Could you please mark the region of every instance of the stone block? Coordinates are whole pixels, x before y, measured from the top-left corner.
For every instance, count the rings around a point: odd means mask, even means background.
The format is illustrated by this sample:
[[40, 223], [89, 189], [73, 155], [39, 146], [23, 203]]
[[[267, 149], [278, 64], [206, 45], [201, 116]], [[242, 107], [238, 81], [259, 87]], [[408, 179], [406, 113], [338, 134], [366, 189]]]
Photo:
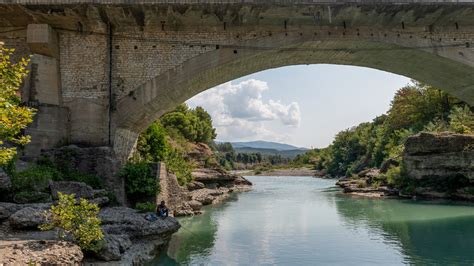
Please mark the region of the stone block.
[[52, 27], [47, 24], [29, 24], [27, 28], [27, 42], [32, 52], [35, 53], [52, 57], [59, 58], [59, 54], [58, 37], [56, 32], [52, 28]]
[[59, 71], [58, 60], [52, 57], [36, 54], [31, 57], [30, 83], [29, 94], [29, 101], [36, 101], [42, 104], [58, 105], [62, 104], [61, 103], [60, 76]]

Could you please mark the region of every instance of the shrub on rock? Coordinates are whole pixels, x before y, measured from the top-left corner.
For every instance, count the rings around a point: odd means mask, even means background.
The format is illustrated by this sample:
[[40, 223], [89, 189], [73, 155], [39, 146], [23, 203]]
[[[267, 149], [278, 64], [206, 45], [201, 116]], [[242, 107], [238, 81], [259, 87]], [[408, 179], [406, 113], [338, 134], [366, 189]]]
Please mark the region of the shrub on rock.
[[83, 250], [98, 252], [101, 248], [101, 241], [105, 237], [100, 226], [101, 220], [98, 218], [99, 208], [96, 204], [91, 204], [85, 199], [81, 199], [77, 202], [74, 194], [69, 194], [69, 195], [58, 192], [59, 201], [58, 201], [57, 205], [53, 205], [49, 211], [50, 219], [51, 222], [41, 225], [39, 229], [46, 230], [50, 230], [54, 228], [59, 228], [60, 230], [61, 237], [72, 237], [73, 241], [77, 243]]

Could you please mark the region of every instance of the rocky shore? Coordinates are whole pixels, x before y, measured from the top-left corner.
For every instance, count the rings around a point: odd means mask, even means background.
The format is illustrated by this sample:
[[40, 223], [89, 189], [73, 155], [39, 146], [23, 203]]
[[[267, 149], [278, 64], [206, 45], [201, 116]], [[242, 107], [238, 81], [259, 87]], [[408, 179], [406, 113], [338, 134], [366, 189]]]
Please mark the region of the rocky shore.
[[[104, 261], [113, 261], [114, 263], [135, 264], [148, 260], [154, 256], [158, 248], [166, 244], [173, 233], [181, 227], [175, 217], [170, 217], [153, 222], [145, 220], [145, 214], [126, 207], [103, 207], [98, 215], [102, 222], [101, 227], [104, 233], [103, 247], [101, 251], [96, 254], [83, 254], [81, 250], [77, 245], [59, 238], [57, 231], [39, 231], [38, 226], [47, 222], [46, 212], [55, 201], [45, 203], [23, 204], [0, 202], [0, 265], [50, 264], [58, 264], [79, 265], [84, 260], [98, 265]], [[108, 198], [102, 195], [103, 191], [93, 189], [83, 182], [50, 182], [51, 197], [54, 201], [57, 196], [57, 192], [74, 193], [78, 196], [89, 199], [89, 201], [102, 205], [108, 202]]]
[[394, 160], [388, 160], [378, 169], [373, 168], [364, 170], [350, 178], [341, 178], [336, 184], [342, 188], [345, 193], [357, 196], [382, 198], [382, 197], [422, 198], [433, 199], [448, 199], [474, 201], [474, 175], [472, 169], [474, 162], [474, 135], [447, 133], [422, 133], [407, 138], [402, 159], [403, 169], [402, 177], [404, 184], [397, 188], [373, 180], [381, 180], [381, 175], [386, 173], [391, 164], [399, 166]]
[[210, 169], [202, 168], [193, 170], [193, 176], [194, 180], [185, 187], [180, 187], [174, 174], [167, 173], [162, 164], [160, 174], [160, 183], [161, 191], [158, 197], [158, 202], [164, 200], [172, 211], [173, 216], [184, 216], [201, 214], [201, 208], [206, 205], [215, 204], [221, 202], [231, 195], [229, 193], [247, 191], [251, 189], [252, 183], [241, 176], [230, 174], [223, 170], [217, 169]]

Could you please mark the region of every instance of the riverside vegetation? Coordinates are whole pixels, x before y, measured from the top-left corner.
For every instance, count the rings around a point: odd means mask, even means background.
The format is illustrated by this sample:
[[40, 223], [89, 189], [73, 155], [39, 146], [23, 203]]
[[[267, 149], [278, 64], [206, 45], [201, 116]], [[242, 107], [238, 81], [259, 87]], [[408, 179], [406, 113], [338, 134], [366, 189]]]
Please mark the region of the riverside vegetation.
[[[399, 89], [392, 100], [390, 108], [387, 113], [377, 117], [371, 122], [362, 123], [354, 127], [339, 132], [332, 143], [326, 148], [312, 150], [295, 158], [293, 164], [312, 164], [321, 176], [350, 178], [347, 182], [340, 182], [341, 186], [348, 188], [348, 184], [353, 184], [362, 191], [367, 187], [371, 188], [388, 187], [388, 194], [399, 191], [403, 194], [414, 195], [417, 187], [429, 186], [434, 182], [439, 184], [436, 189], [440, 192], [452, 191], [470, 184], [468, 177], [457, 174], [434, 179], [424, 179], [410, 178], [404, 158], [406, 140], [422, 132], [430, 132], [437, 137], [441, 131], [445, 135], [456, 134], [470, 135], [474, 130], [474, 116], [469, 105], [447, 94], [439, 89], [413, 80], [411, 84]], [[347, 191], [354, 191], [353, 187]]]

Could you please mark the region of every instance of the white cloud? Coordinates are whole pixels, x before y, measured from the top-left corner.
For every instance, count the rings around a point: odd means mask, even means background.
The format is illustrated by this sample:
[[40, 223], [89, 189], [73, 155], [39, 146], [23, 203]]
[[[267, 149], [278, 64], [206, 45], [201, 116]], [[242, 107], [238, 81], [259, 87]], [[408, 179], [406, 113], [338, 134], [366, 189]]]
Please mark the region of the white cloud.
[[300, 108], [298, 102], [293, 102], [287, 105], [278, 100], [270, 100], [267, 102], [263, 100], [262, 94], [269, 89], [268, 84], [260, 80], [251, 79], [235, 84], [229, 82], [210, 89], [192, 98], [187, 102], [192, 106], [201, 106], [208, 111], [211, 115], [218, 134], [218, 139], [227, 140], [249, 140], [262, 139], [278, 141], [282, 141], [288, 138], [288, 136], [271, 130], [266, 126], [270, 122], [278, 122], [285, 126], [292, 127], [298, 127], [301, 120]]

